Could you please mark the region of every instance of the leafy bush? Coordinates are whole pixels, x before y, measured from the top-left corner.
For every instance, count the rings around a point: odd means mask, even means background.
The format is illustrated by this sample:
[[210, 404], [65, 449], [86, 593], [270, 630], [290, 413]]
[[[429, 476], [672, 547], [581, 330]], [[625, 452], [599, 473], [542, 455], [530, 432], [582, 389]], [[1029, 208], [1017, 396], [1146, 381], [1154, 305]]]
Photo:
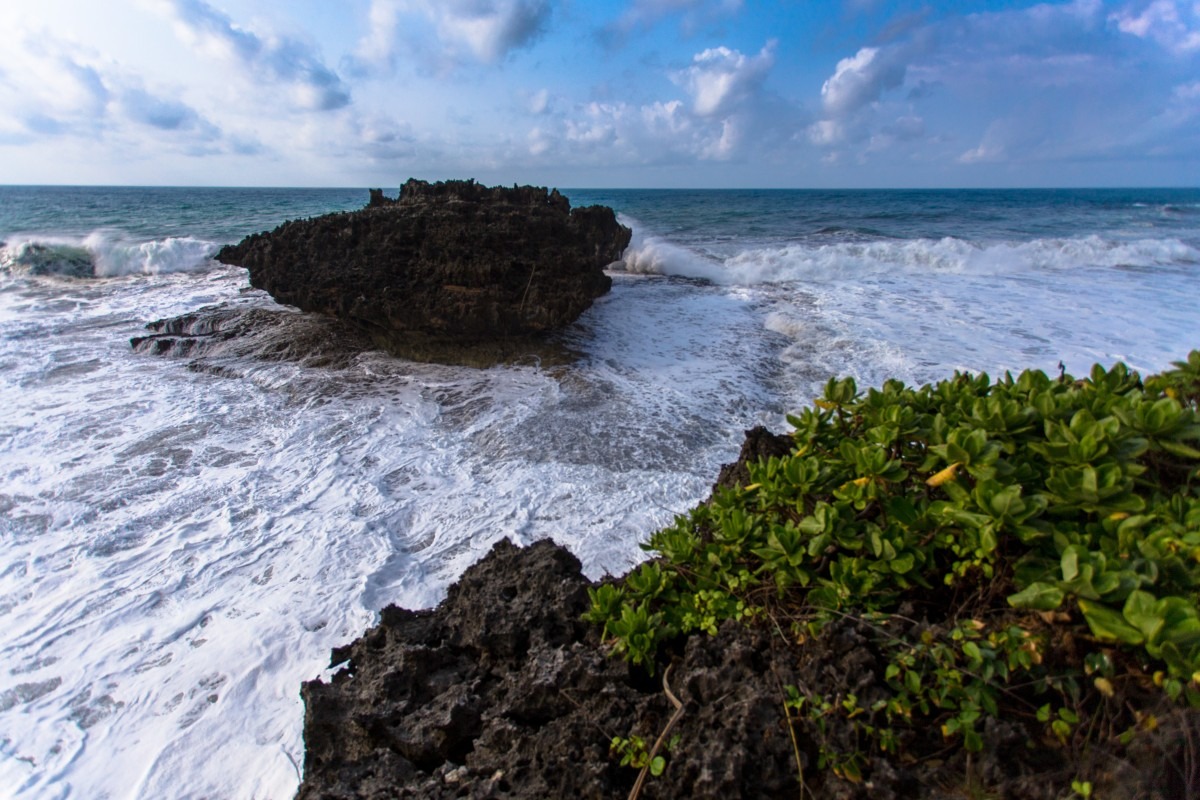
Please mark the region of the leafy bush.
[[[885, 680], [892, 694], [860, 709], [856, 698], [808, 696], [792, 687], [786, 706], [818, 723], [832, 714], [856, 720], [881, 750], [896, 752], [899, 728], [935, 718], [944, 737], [975, 751], [982, 747], [977, 722], [999, 714], [1016, 695], [1048, 734], [1065, 743], [1081, 723], [1083, 691], [1111, 697], [1115, 689], [1162, 687], [1171, 698], [1200, 706], [1200, 448], [1200, 350], [1169, 372], [1143, 380], [1123, 364], [1093, 368], [1085, 381], [1031, 370], [993, 383], [987, 375], [957, 374], [942, 382], [913, 389], [894, 379], [862, 395], [852, 379], [830, 380], [815, 406], [787, 419], [794, 426], [792, 454], [751, 465], [749, 485], [721, 492], [653, 536], [644, 548], [659, 555], [614, 584], [594, 588], [588, 619], [605, 626], [605, 637], [625, 658], [653, 670], [660, 647], [682, 634], [714, 631], [725, 619], [765, 622], [797, 643], [819, 635], [831, 622], [851, 617], [871, 626], [888, 658]], [[929, 622], [914, 641], [889, 634], [889, 623], [904, 603]], [[853, 758], [828, 754], [841, 775], [854, 776]]]

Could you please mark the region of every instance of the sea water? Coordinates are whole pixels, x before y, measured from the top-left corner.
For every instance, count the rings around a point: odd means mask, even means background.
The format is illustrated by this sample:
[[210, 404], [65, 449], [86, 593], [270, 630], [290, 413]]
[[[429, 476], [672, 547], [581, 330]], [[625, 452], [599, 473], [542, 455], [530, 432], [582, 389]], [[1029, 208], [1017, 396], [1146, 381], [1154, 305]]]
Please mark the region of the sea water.
[[362, 206], [365, 190], [0, 187], [0, 697], [0, 794], [22, 798], [286, 798], [295, 791], [303, 759], [301, 681], [326, 674], [330, 648], [357, 637], [389, 602], [417, 609], [435, 604], [455, 577], [505, 536], [521, 544], [550, 537], [575, 551], [592, 577], [622, 572], [645, 556], [637, 544], [706, 495], [720, 465], [735, 457], [745, 428], [759, 423], [783, 430], [786, 413], [810, 402], [830, 376], [854, 375], [863, 388], [893, 376], [919, 384], [962, 370], [999, 373], [1028, 367], [1082, 373], [1095, 361], [1155, 372], [1200, 345], [1200, 190], [945, 191], [565, 191], [574, 204], [610, 204], [636, 232], [610, 292], [562, 336], [580, 359], [567, 367], [530, 363], [484, 370], [411, 363], [372, 351], [328, 369], [229, 357], [220, 369], [190, 370], [188, 360], [135, 353], [128, 343], [147, 322], [208, 306], [273, 306], [238, 270], [211, 260], [219, 246], [289, 219]]

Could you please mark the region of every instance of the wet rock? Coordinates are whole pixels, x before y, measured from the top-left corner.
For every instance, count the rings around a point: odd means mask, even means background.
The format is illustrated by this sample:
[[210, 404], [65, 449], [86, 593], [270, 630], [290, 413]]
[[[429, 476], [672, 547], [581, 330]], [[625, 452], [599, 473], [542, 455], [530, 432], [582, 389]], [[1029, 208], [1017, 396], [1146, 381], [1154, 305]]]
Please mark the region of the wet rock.
[[130, 343], [135, 352], [190, 359], [189, 367], [203, 371], [229, 370], [229, 365], [216, 363], [213, 359], [229, 360], [246, 358], [266, 362], [292, 362], [311, 367], [334, 367], [347, 365], [356, 355], [372, 348], [371, 340], [356, 328], [338, 320], [321, 315], [300, 313], [293, 310], [239, 305], [207, 306], [173, 318], [156, 320], [146, 325], [147, 335], [131, 338]]
[[558, 192], [535, 187], [489, 188], [471, 181], [426, 182], [409, 179], [395, 201], [372, 189], [366, 209], [289, 222], [270, 232], [253, 235], [217, 253], [218, 261], [248, 268], [252, 285], [267, 290], [278, 302], [337, 317], [361, 329], [378, 347], [418, 360], [472, 363], [508, 360], [525, 349], [528, 342], [571, 323], [612, 285], [603, 268], [620, 258], [632, 235], [606, 206], [575, 208]]

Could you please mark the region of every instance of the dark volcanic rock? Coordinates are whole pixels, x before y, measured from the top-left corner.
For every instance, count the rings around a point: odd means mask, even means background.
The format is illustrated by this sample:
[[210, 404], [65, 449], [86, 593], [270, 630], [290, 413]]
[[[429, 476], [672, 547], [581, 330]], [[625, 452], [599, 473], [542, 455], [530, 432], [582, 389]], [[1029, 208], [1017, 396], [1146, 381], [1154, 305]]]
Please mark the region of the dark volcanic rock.
[[[766, 625], [755, 628], [727, 621], [716, 634], [681, 637], [665, 654], [672, 666], [655, 677], [610, 656], [595, 627], [581, 622], [589, 585], [572, 554], [545, 540], [523, 550], [505, 541], [463, 575], [437, 610], [416, 612], [387, 607], [378, 625], [350, 645], [334, 650], [330, 666], [343, 665], [328, 684], [317, 679], [303, 684], [305, 757], [301, 800], [412, 798], [611, 798], [628, 796], [639, 774], [608, 749], [612, 738], [638, 736], [651, 748], [675, 710], [663, 690], [664, 680], [683, 705], [663, 774], [645, 781], [639, 798], [801, 798], [849, 800], [986, 796], [1051, 800], [1077, 770], [1021, 720], [986, 720], [981, 753], [948, 750], [936, 724], [907, 744], [930, 757], [903, 762], [864, 746], [861, 732], [839, 713], [788, 716], [784, 709], [787, 685], [828, 697], [856, 696], [860, 710], [891, 696], [884, 677], [889, 657], [880, 647], [878, 627], [853, 618], [829, 624], [822, 636], [796, 647]], [[1158, 728], [1120, 758], [1098, 746], [1093, 756], [1102, 767], [1096, 796], [1160, 800], [1190, 796], [1196, 781], [1192, 742], [1200, 738], [1200, 716], [1164, 702]], [[722, 483], [732, 485], [745, 470], [745, 460], [779, 454], [791, 441], [757, 428], [749, 432], [740, 463], [722, 471]], [[822, 750], [856, 755], [862, 777], [851, 782], [816, 767]], [[929, 627], [915, 608], [907, 608], [889, 635], [917, 641]]]
[[775, 434], [761, 425], [745, 431], [745, 437], [738, 458], [735, 462], [722, 466], [717, 480], [712, 489], [713, 493], [722, 488], [734, 488], [746, 485], [750, 482], [749, 465], [758, 461], [764, 461], [772, 457], [782, 458], [791, 452], [793, 444], [792, 436]]
[[227, 361], [244, 358], [268, 362], [288, 361], [311, 367], [330, 367], [345, 366], [358, 354], [372, 347], [370, 339], [356, 328], [333, 318], [278, 308], [249, 307], [234, 304], [221, 306], [209, 306], [173, 318], [156, 320], [146, 325], [147, 335], [130, 338], [130, 344], [136, 352], [193, 359], [193, 366], [218, 358]]
[[524, 339], [549, 332], [572, 322], [612, 285], [602, 268], [620, 259], [632, 232], [618, 223], [612, 210], [601, 205], [574, 209], [560, 193], [536, 187], [489, 188], [468, 180], [436, 183], [408, 180], [395, 201], [372, 189], [368, 206], [362, 210], [288, 222], [270, 232], [253, 235], [217, 253], [218, 261], [248, 268], [252, 285], [267, 291], [279, 302], [338, 317], [358, 326], [384, 349], [423, 360], [465, 360], [454, 355], [463, 348], [482, 348], [483, 357], [467, 356], [466, 361], [497, 360], [520, 348]]
[[[466, 573], [435, 612], [412, 612], [390, 607], [383, 611], [380, 624], [348, 647], [334, 650], [333, 664], [349, 661], [327, 684], [318, 680], [304, 683], [306, 756], [300, 798], [607, 798], [627, 795], [638, 772], [608, 754], [611, 736], [637, 734], [651, 744], [673, 711], [659, 681], [607, 655], [594, 627], [579, 621], [589, 602], [577, 559], [546, 540], [522, 550], [505, 541]], [[668, 676], [673, 690], [686, 705], [668, 774], [644, 788], [643, 798], [780, 796], [795, 787], [795, 761], [773, 674], [795, 683], [794, 671], [768, 647], [766, 635], [730, 624], [715, 638], [694, 638]]]

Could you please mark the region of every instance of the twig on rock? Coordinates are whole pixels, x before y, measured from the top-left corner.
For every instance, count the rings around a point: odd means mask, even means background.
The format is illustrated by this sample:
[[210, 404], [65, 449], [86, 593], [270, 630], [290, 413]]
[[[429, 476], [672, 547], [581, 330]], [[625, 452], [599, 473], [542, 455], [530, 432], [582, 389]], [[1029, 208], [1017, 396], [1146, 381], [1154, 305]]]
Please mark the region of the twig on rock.
[[655, 742], [647, 757], [647, 762], [643, 767], [627, 800], [636, 800], [643, 786], [657, 752], [664, 743], [671, 730], [682, 716], [684, 711], [683, 705], [673, 693], [668, 682], [668, 677], [673, 666], [671, 663], [664, 671], [662, 680], [664, 691], [668, 699], [676, 709]]

